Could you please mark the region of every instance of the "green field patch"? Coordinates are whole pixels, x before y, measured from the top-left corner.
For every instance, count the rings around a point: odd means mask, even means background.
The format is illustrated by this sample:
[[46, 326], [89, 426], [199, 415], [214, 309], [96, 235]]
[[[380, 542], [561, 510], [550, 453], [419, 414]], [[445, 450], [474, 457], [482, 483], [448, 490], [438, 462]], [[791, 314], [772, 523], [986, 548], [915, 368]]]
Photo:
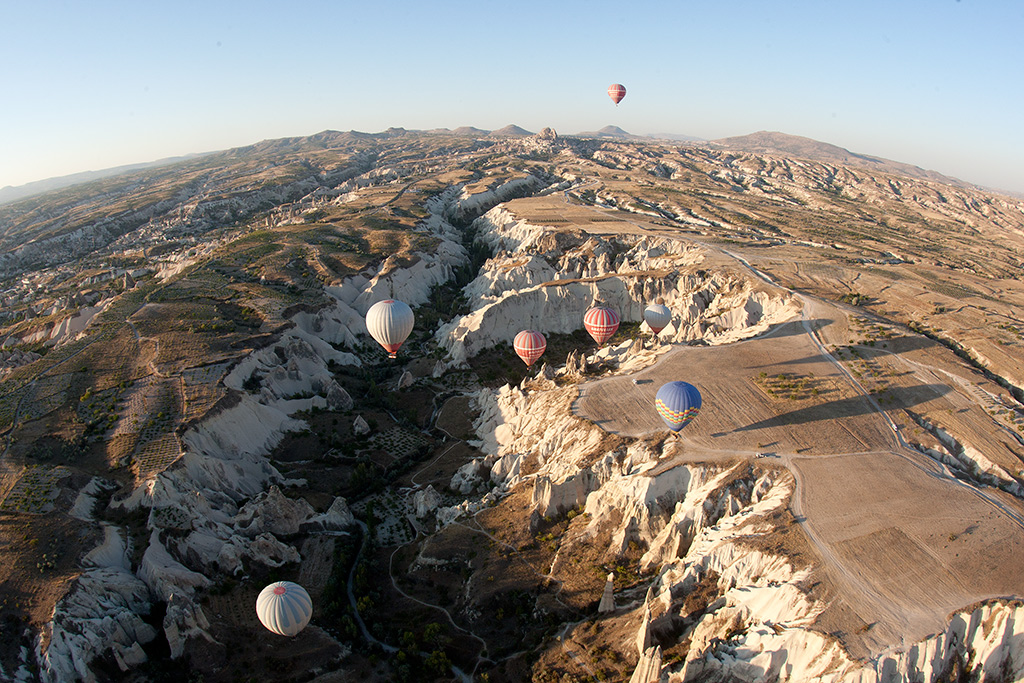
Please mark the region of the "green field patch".
[[71, 471], [64, 467], [48, 467], [40, 465], [28, 465], [22, 472], [18, 480], [0, 504], [0, 510], [31, 514], [44, 514], [54, 509], [54, 503], [60, 492], [60, 481], [70, 475]]

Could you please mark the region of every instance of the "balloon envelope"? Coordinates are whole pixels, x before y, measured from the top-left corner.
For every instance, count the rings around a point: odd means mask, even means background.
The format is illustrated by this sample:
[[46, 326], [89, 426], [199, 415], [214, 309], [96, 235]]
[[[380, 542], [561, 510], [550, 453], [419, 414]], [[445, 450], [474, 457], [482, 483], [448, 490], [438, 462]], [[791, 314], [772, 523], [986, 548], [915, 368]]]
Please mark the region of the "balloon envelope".
[[644, 315], [645, 320], [654, 333], [657, 334], [668, 325], [671, 320], [671, 313], [668, 307], [663, 304], [654, 303], [649, 305], [645, 308]]
[[546, 348], [546, 338], [539, 332], [531, 330], [525, 330], [518, 333], [514, 340], [514, 349], [516, 353], [529, 367], [543, 354]]
[[596, 306], [589, 309], [584, 316], [584, 324], [586, 329], [599, 345], [602, 345], [615, 334], [619, 325], [619, 315], [613, 310], [603, 306]]
[[609, 86], [608, 91], [609, 96], [616, 105], [626, 96], [626, 90], [623, 85], [615, 83]]
[[312, 615], [312, 601], [306, 590], [296, 583], [285, 581], [279, 581], [266, 586], [259, 595], [256, 602], [256, 612], [262, 624], [269, 630], [280, 635], [295, 636], [308, 624]]
[[368, 332], [388, 353], [390, 358], [395, 358], [398, 350], [412, 331], [414, 324], [414, 314], [408, 305], [403, 302], [395, 300], [383, 300], [372, 305], [366, 315], [366, 324]]
[[656, 394], [655, 405], [658, 413], [672, 431], [677, 432], [687, 425], [699, 412], [702, 402], [700, 393], [693, 385], [682, 381], [674, 381], [663, 385]]

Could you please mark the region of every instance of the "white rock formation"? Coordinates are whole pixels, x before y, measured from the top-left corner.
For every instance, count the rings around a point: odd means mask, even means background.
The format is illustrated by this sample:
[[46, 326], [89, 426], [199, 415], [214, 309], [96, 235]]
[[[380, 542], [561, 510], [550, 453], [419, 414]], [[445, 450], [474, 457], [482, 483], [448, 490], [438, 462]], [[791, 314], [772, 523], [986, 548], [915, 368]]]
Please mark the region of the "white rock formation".
[[[434, 253], [419, 254], [411, 267], [402, 267], [393, 259], [326, 289], [333, 303], [313, 313], [301, 311], [292, 318], [294, 325], [273, 344], [242, 359], [222, 380], [232, 392], [228, 399], [187, 430], [180, 439], [185, 453], [169, 468], [139, 486], [131, 496], [112, 505], [126, 509], [151, 507], [149, 522], [152, 533], [135, 578], [118, 567], [125, 556], [118, 531], [107, 530], [104, 544], [89, 554], [86, 562], [103, 566], [87, 570], [76, 586], [100, 576], [124, 585], [109, 588], [110, 600], [122, 592], [139, 589], [141, 603], [148, 610], [150, 595], [169, 604], [163, 627], [174, 657], [181, 654], [189, 637], [208, 637], [208, 623], [195, 599], [195, 592], [211, 583], [204, 573], [238, 574], [244, 570], [244, 559], [273, 567], [300, 560], [298, 550], [276, 538], [300, 532], [339, 533], [354, 522], [345, 500], [337, 498], [327, 512], [317, 516], [305, 502], [291, 501], [271, 486], [288, 484], [265, 457], [289, 431], [303, 430], [307, 425], [290, 414], [316, 407], [344, 410], [353, 408], [352, 398], [334, 381], [329, 364], [360, 365], [357, 355], [336, 349], [335, 345], [359, 346], [365, 331], [364, 312], [374, 301], [394, 296], [414, 306], [427, 301], [432, 287], [445, 282], [466, 259], [459, 232], [444, 219], [457, 210], [458, 188], [428, 203], [432, 214], [424, 223], [424, 229], [441, 239]], [[115, 660], [128, 666], [141, 655], [132, 641], [109, 637], [102, 622], [80, 617], [76, 602], [65, 600], [59, 604], [50, 626], [55, 635], [49, 648], [38, 656], [51, 680], [68, 680], [89, 675], [87, 663], [113, 643]], [[159, 268], [158, 278], [169, 278], [220, 245], [213, 240], [171, 258]], [[527, 177], [503, 189], [490, 190], [488, 201], [532, 187], [540, 181]], [[96, 487], [85, 490], [74, 508], [79, 516], [88, 517]], [[3, 351], [8, 366], [24, 361], [20, 351]], [[65, 635], [64, 625], [74, 619], [77, 637]], [[65, 336], [77, 330], [72, 320], [61, 333]], [[463, 212], [475, 201], [465, 196]], [[69, 596], [82, 592], [74, 587]]]
[[640, 626], [637, 633], [636, 644], [638, 650], [638, 654], [642, 657], [653, 644], [653, 640], [651, 632], [651, 613], [649, 605], [645, 604], [643, 610], [643, 615]]
[[437, 331], [437, 339], [456, 364], [499, 342], [510, 340], [518, 330], [528, 328], [547, 333], [569, 333], [582, 327], [582, 314], [597, 299], [616, 309], [623, 321], [642, 321], [645, 306], [660, 297], [675, 313], [671, 324], [658, 336], [664, 343], [703, 339], [709, 343], [727, 343], [765, 331], [771, 323], [791, 318], [799, 309], [799, 303], [782, 290], [772, 291], [738, 275], [723, 272], [705, 273], [694, 268], [705, 260], [704, 250], [679, 240], [630, 235], [607, 237], [560, 231], [522, 222], [500, 206], [474, 222], [480, 239], [497, 251], [466, 290], [472, 312], [443, 326]]
[[353, 422], [353, 432], [357, 435], [363, 435], [368, 434], [371, 430], [369, 425], [362, 415], [358, 415]]
[[307, 533], [320, 531], [327, 532], [334, 532], [341, 531], [351, 526], [356, 522], [345, 498], [339, 496], [335, 498], [330, 507], [325, 513], [314, 515], [300, 525], [300, 531]]
[[607, 576], [605, 585], [598, 609], [599, 613], [605, 613], [615, 611], [614, 588], [614, 574], [610, 572]]
[[232, 523], [239, 534], [252, 538], [265, 533], [276, 535], [293, 535], [298, 533], [301, 525], [313, 515], [314, 511], [311, 505], [303, 499], [291, 499], [286, 497], [277, 485], [272, 485], [267, 491], [259, 494], [241, 508]]
[[37, 659], [41, 664], [41, 678], [48, 683], [62, 683], [75, 680], [96, 680], [88, 665], [91, 660], [110, 650], [132, 650], [139, 644], [149, 643], [158, 633], [142, 619], [150, 610], [149, 590], [145, 584], [123, 569], [115, 567], [99, 567], [86, 570], [71, 586], [68, 592], [55, 606], [53, 617], [47, 627], [49, 644], [45, 651], [37, 652]]
[[413, 494], [413, 506], [416, 517], [421, 519], [427, 516], [431, 512], [437, 509], [442, 499], [439, 493], [429, 484], [425, 489], [417, 491]]
[[662, 679], [662, 653], [660, 645], [649, 648], [642, 653], [639, 661], [630, 679], [630, 683], [659, 683]]

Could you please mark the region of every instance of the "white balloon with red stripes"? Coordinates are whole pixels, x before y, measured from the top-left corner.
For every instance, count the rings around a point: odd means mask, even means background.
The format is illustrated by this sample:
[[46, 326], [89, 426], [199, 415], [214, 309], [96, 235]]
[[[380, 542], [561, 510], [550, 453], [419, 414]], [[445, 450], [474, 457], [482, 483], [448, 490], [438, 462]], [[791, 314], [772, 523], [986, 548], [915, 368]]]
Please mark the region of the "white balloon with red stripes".
[[602, 345], [615, 334], [619, 326], [619, 315], [612, 309], [605, 306], [594, 306], [587, 311], [584, 316], [584, 325], [587, 331], [599, 345]]
[[307, 591], [301, 585], [288, 581], [278, 581], [265, 587], [258, 596], [256, 603], [256, 612], [261, 623], [269, 630], [280, 635], [292, 637], [296, 635], [306, 627], [312, 617], [312, 601]]
[[410, 307], [402, 301], [388, 299], [374, 303], [366, 313], [366, 325], [369, 333], [388, 353], [390, 358], [396, 358], [397, 352], [410, 334], [414, 326], [414, 315]]
[[514, 340], [513, 347], [516, 354], [525, 362], [528, 367], [532, 366], [543, 354], [546, 349], [546, 340], [543, 334], [537, 331], [531, 330], [523, 330], [517, 334]]
[[652, 303], [645, 308], [644, 315], [645, 321], [654, 333], [656, 335], [670, 323], [671, 319], [671, 312], [669, 308], [662, 303]]

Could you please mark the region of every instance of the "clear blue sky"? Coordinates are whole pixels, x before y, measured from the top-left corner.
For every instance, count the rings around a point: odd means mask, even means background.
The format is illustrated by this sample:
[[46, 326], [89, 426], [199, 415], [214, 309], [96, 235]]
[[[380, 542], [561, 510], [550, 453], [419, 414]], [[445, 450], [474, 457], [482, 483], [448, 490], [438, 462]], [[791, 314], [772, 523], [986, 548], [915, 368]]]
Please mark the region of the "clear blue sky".
[[[1011, 0], [701, 1], [460, 2], [316, 1], [297, 3], [248, 1], [150, 2], [0, 0], [0, 187], [76, 172], [244, 145], [264, 139], [311, 134], [326, 129], [377, 132], [394, 125], [414, 129], [471, 125], [492, 130], [513, 122], [535, 132], [546, 125], [568, 134], [614, 124], [634, 133], [681, 133], [709, 139], [772, 130], [810, 137], [861, 152], [919, 165], [983, 185], [1024, 192], [1024, 1]], [[629, 94], [617, 109], [604, 93], [610, 82], [625, 83]]]

